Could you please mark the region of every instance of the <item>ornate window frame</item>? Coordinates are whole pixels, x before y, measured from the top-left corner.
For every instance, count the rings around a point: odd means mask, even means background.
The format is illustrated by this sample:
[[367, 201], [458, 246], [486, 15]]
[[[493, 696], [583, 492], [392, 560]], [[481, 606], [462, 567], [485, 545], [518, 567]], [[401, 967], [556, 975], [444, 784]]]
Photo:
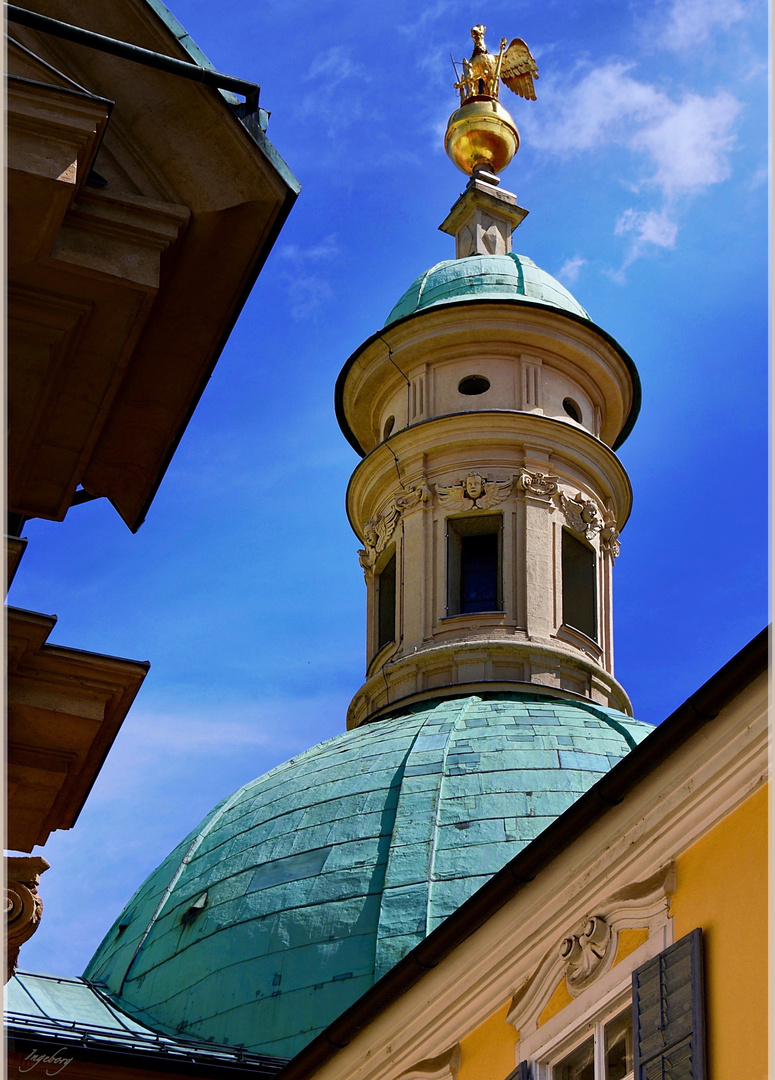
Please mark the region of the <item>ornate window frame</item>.
[[[547, 1080], [552, 1062], [588, 1035], [598, 1021], [613, 1019], [632, 999], [632, 974], [639, 967], [673, 944], [673, 925], [668, 908], [674, 885], [674, 868], [670, 865], [648, 880], [621, 891], [571, 928], [566, 936], [549, 952], [533, 974], [516, 992], [507, 1019], [519, 1032], [516, 1061], [530, 1063], [532, 1080]], [[648, 929], [648, 938], [616, 963], [622, 931]], [[564, 980], [569, 1000], [552, 1016], [540, 1024], [542, 1014]]]

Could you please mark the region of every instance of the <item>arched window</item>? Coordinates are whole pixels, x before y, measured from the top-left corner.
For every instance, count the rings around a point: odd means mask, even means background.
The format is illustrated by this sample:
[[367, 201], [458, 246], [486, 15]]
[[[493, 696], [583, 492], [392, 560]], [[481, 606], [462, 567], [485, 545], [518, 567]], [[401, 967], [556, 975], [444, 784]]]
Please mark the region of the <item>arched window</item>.
[[596, 559], [594, 550], [587, 544], [568, 530], [563, 528], [562, 535], [562, 616], [564, 624], [581, 632], [593, 640], [597, 640], [597, 612]]

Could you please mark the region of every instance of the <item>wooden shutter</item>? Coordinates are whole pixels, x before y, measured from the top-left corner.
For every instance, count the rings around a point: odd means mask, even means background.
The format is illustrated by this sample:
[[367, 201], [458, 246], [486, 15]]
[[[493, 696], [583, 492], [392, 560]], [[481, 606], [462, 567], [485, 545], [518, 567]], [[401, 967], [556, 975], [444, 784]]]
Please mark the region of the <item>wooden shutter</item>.
[[634, 1080], [705, 1080], [704, 1016], [701, 930], [698, 928], [633, 972], [633, 1010]]

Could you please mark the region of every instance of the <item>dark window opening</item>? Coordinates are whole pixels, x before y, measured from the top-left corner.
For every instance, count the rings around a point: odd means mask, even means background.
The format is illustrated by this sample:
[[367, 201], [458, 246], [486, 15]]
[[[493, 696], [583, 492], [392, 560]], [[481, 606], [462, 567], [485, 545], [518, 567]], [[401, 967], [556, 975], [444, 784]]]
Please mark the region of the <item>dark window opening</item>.
[[395, 422], [395, 417], [391, 415], [387, 419], [384, 425], [383, 434], [383, 439], [387, 440], [393, 430]]
[[563, 622], [568, 626], [580, 631], [593, 640], [597, 640], [597, 613], [596, 566], [595, 553], [588, 545], [563, 528], [562, 539], [562, 600]]
[[396, 556], [394, 552], [379, 575], [377, 581], [377, 652], [387, 644], [395, 640], [396, 632]]
[[570, 398], [563, 399], [563, 408], [568, 415], [577, 423], [581, 423], [581, 413], [577, 404]]
[[475, 396], [485, 393], [490, 387], [490, 383], [488, 379], [483, 376], [478, 375], [475, 375], [464, 378], [459, 384], [458, 389], [461, 394], [468, 396]]
[[501, 569], [501, 520], [499, 516], [448, 520], [448, 598], [447, 613], [451, 615], [498, 611], [502, 610]]

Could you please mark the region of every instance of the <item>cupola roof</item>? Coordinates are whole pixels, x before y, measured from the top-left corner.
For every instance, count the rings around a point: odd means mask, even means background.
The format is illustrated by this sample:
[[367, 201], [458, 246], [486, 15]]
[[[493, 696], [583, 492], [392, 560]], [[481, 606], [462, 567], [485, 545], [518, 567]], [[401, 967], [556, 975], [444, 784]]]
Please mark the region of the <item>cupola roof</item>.
[[652, 730], [649, 725], [592, 703], [527, 692], [493, 692], [422, 702], [393, 717], [348, 732], [315, 747], [243, 787], [217, 806], [138, 889], [103, 941], [85, 973], [127, 1013], [156, 1030], [287, 1057], [297, 1053], [555, 819]]
[[413, 313], [435, 306], [455, 302], [486, 300], [513, 300], [548, 306], [589, 321], [591, 317], [565, 287], [526, 256], [512, 253], [493, 255], [478, 254], [439, 262], [416, 278], [392, 309], [385, 323], [385, 327]]

